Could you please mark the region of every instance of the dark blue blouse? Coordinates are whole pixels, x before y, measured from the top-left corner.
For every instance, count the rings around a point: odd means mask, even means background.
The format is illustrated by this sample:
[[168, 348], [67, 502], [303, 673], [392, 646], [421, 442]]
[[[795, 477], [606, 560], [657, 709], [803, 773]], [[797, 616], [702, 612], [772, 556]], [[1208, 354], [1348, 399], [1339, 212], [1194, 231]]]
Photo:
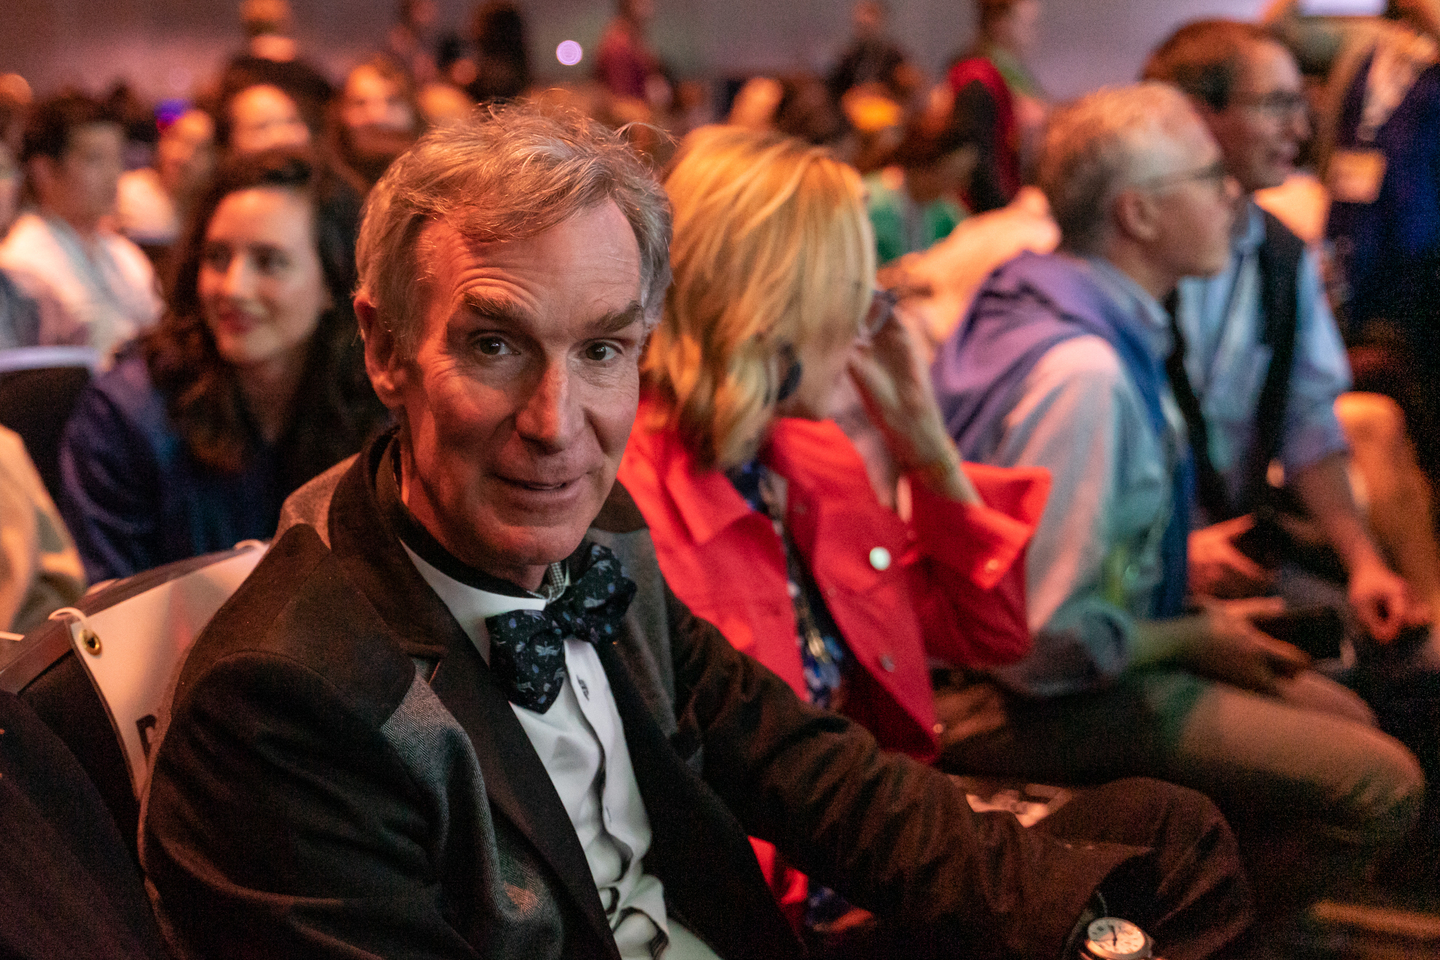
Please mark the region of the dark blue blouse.
[[133, 574], [165, 563], [231, 547], [240, 540], [272, 537], [287, 490], [282, 489], [275, 448], [260, 443], [240, 474], [222, 475], [198, 463], [190, 454], [166, 408], [165, 399], [152, 384], [142, 354], [133, 348], [82, 393], [63, 435], [60, 454], [62, 487], [59, 505], [92, 582]]

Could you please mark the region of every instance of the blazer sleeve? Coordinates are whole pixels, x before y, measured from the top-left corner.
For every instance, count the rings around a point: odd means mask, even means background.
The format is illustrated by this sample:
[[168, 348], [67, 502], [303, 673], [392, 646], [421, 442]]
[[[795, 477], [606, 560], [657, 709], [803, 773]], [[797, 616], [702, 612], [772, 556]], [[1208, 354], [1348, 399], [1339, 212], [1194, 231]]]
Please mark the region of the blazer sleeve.
[[141, 826], [141, 857], [168, 938], [184, 958], [474, 958], [478, 955], [455, 928], [442, 892], [445, 873], [443, 806], [432, 803], [368, 711], [315, 670], [272, 654], [246, 653], [222, 659], [185, 686], [157, 756]]
[[750, 834], [773, 843], [799, 868], [885, 920], [911, 925], [953, 942], [957, 955], [970, 955], [977, 936], [999, 955], [1056, 956], [1095, 887], [1117, 867], [1143, 851], [1106, 843], [1074, 848], [1041, 832], [1025, 830], [1012, 815], [972, 812], [963, 793], [947, 776], [901, 755], [882, 752], [866, 730], [840, 716], [805, 705], [775, 674], [732, 648], [712, 626], [693, 617], [673, 595], [670, 599], [676, 682], [677, 746], [703, 757], [703, 777]]

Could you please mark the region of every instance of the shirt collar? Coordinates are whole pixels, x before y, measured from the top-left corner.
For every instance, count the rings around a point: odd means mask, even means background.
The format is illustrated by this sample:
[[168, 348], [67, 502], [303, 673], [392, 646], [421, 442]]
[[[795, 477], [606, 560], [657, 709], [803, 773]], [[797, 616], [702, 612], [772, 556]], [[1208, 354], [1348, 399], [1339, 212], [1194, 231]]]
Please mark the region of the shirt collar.
[[1258, 250], [1265, 238], [1265, 228], [1263, 211], [1252, 199], [1247, 199], [1242, 208], [1240, 228], [1232, 242], [1232, 251], [1243, 257], [1249, 256]]
[[1159, 302], [1132, 279], [1105, 259], [1098, 257], [1085, 257], [1082, 262], [1091, 270], [1093, 278], [1103, 291], [1131, 317], [1136, 321], [1136, 327], [1153, 356], [1164, 358], [1169, 356], [1173, 346], [1169, 312]]
[[518, 610], [543, 610], [547, 603], [546, 598], [527, 591], [527, 597], [494, 592], [456, 578], [428, 562], [423, 555], [402, 540], [401, 544], [422, 577], [445, 605], [468, 638], [486, 662], [490, 663], [490, 642], [485, 622], [488, 618]]

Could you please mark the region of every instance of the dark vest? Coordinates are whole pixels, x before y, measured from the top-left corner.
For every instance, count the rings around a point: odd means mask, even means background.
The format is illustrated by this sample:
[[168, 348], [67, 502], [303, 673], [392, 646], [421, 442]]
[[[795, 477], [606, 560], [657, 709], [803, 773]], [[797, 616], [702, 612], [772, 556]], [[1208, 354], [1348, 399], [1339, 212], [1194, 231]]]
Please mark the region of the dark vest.
[[1185, 340], [1175, 319], [1175, 295], [1168, 300], [1175, 348], [1165, 365], [1176, 400], [1185, 418], [1195, 462], [1197, 499], [1212, 521], [1229, 519], [1257, 509], [1266, 499], [1268, 466], [1280, 450], [1295, 349], [1298, 323], [1298, 277], [1305, 244], [1269, 212], [1264, 212], [1265, 238], [1258, 251], [1261, 288], [1260, 298], [1263, 320], [1261, 343], [1271, 349], [1272, 356], [1257, 406], [1255, 443], [1248, 452], [1240, 501], [1232, 503], [1223, 480], [1210, 459], [1208, 435], [1199, 400], [1184, 369]]

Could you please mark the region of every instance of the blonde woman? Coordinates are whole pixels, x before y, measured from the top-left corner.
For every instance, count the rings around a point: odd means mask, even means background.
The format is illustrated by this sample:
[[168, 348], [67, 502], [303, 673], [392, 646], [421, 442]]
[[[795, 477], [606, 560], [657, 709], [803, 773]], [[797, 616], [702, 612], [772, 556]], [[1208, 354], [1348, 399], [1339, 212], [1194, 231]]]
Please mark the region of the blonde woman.
[[[759, 659], [813, 702], [849, 714], [871, 728], [883, 745], [927, 759], [935, 754], [935, 719], [926, 656], [957, 666], [1011, 662], [1028, 648], [1021, 557], [1049, 486], [1044, 472], [963, 467], [945, 431], [925, 373], [901, 324], [888, 322], [891, 303], [873, 290], [875, 255], [858, 174], [825, 151], [776, 134], [710, 126], [688, 136], [666, 184], [674, 206], [673, 284], [644, 362], [644, 397], [620, 475], [650, 524], [666, 579], [696, 614], [715, 623], [734, 645]], [[912, 515], [908, 522], [879, 503], [857, 451], [827, 414], [831, 392], [846, 374], [853, 376], [911, 489]]]

